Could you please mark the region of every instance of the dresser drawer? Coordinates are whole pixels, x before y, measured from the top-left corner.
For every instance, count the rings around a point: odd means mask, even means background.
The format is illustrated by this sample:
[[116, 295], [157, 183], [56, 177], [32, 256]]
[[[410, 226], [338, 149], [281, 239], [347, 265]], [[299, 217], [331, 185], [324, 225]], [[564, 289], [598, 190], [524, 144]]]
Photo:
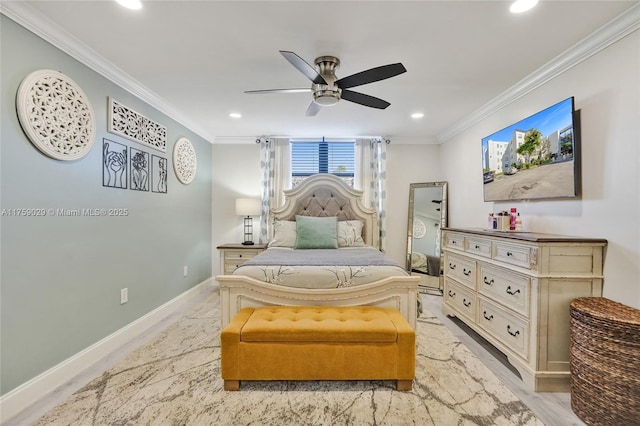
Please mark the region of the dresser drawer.
[[531, 262], [532, 256], [530, 247], [525, 245], [504, 243], [505, 242], [495, 242], [495, 254], [494, 259], [510, 264], [523, 267], [529, 269], [531, 268]]
[[498, 267], [480, 263], [478, 267], [480, 271], [478, 287], [478, 292], [494, 300], [527, 317], [530, 317], [530, 280], [529, 278]]
[[529, 323], [519, 318], [514, 314], [505, 310], [498, 305], [482, 297], [478, 297], [478, 325], [487, 332], [493, 336], [500, 342], [513, 351], [527, 360], [529, 359]]
[[487, 239], [478, 238], [472, 237], [474, 238], [467, 237], [465, 241], [466, 243], [465, 251], [481, 256], [485, 257], [490, 258], [492, 254], [491, 247], [491, 241]]
[[445, 244], [446, 247], [456, 249], [463, 251], [464, 249], [464, 243], [465, 239], [463, 235], [462, 234], [450, 233], [446, 233]]
[[240, 249], [242, 250], [224, 249], [224, 274], [230, 274], [236, 269], [250, 259], [262, 252], [262, 249]]
[[445, 274], [450, 277], [467, 286], [473, 290], [475, 290], [476, 264], [474, 260], [447, 253], [445, 267]]
[[451, 280], [445, 280], [444, 297], [444, 303], [445, 303], [451, 306], [458, 312], [473, 321], [475, 320], [476, 304], [476, 297], [474, 292], [466, 287], [458, 284]]

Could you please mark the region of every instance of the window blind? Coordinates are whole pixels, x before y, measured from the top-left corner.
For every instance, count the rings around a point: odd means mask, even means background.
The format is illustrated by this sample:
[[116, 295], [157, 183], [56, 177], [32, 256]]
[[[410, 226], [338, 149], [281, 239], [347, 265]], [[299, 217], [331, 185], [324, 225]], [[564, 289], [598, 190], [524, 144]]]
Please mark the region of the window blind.
[[355, 142], [341, 142], [319, 141], [315, 142], [301, 141], [291, 141], [291, 168], [292, 176], [308, 176], [319, 173], [328, 173], [343, 177], [354, 177], [355, 160], [354, 158]]

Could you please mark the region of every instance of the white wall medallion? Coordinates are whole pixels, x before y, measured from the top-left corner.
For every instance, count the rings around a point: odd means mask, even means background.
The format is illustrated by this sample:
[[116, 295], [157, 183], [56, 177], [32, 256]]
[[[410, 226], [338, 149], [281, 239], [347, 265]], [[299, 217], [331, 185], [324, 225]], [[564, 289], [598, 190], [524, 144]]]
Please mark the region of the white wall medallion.
[[166, 153], [167, 130], [166, 127], [150, 119], [128, 107], [113, 98], [109, 98], [108, 123], [108, 131], [136, 142], [144, 144], [152, 148]]
[[18, 89], [16, 99], [16, 105], [19, 121], [25, 133], [34, 146], [44, 154], [54, 159], [67, 161], [79, 159], [89, 152], [94, 142], [96, 130], [93, 109], [87, 97], [80, 87], [71, 79], [58, 71], [50, 70], [38, 70], [26, 76], [21, 83]]
[[419, 239], [424, 237], [426, 233], [426, 227], [424, 223], [420, 220], [415, 218], [413, 226], [413, 237]]
[[195, 177], [197, 164], [196, 154], [194, 149], [189, 140], [183, 137], [183, 138], [178, 139], [174, 147], [173, 154], [173, 164], [176, 175], [180, 182], [187, 184], [191, 183]]

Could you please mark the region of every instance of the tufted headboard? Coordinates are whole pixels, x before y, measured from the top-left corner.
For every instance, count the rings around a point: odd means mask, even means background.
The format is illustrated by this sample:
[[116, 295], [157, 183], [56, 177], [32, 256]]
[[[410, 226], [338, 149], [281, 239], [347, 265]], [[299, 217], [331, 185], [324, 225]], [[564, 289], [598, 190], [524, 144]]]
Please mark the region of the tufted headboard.
[[[342, 178], [329, 174], [317, 174], [306, 179], [295, 188], [284, 191], [285, 202], [282, 208], [271, 210], [270, 215], [270, 224], [277, 220], [294, 221], [296, 215], [319, 217], [337, 217], [339, 221], [350, 220], [359, 220], [364, 223], [363, 230], [363, 238], [366, 244], [379, 248], [379, 231], [378, 216], [376, 211], [365, 207], [362, 199], [363, 191], [352, 189]], [[270, 238], [274, 226], [270, 226]]]

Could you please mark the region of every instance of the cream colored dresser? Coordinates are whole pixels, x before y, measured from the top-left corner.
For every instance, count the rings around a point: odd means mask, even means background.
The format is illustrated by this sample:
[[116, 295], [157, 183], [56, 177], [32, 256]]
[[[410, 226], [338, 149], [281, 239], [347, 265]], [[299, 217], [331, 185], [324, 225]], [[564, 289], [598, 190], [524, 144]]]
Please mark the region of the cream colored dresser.
[[217, 247], [217, 249], [221, 251], [220, 256], [220, 269], [224, 275], [232, 274], [234, 270], [251, 258], [256, 256], [266, 249], [266, 244], [260, 244], [246, 245], [235, 243], [227, 243]]
[[444, 232], [445, 274], [443, 311], [447, 315], [456, 316], [506, 355], [509, 361], [519, 372], [525, 384], [536, 392], [567, 392], [569, 388], [569, 351], [570, 301], [576, 297], [602, 296], [603, 249], [607, 240], [534, 233], [508, 233], [468, 229], [446, 228]]

